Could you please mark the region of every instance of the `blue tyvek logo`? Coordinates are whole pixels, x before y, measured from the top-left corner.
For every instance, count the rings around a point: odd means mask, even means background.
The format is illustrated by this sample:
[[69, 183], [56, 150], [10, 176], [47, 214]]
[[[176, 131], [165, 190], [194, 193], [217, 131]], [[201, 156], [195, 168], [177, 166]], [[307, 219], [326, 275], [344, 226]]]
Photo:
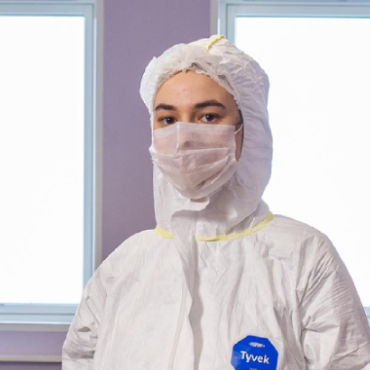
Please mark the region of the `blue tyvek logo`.
[[233, 348], [231, 363], [235, 370], [277, 370], [278, 352], [268, 339], [254, 336], [248, 336], [234, 345]]

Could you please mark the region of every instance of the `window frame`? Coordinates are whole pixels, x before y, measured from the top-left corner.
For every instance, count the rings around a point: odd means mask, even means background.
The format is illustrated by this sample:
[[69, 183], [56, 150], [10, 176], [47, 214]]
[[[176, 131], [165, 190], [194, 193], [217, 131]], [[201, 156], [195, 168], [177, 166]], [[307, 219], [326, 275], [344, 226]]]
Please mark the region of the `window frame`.
[[[217, 20], [218, 28], [218, 33], [226, 36], [229, 41], [235, 43], [235, 19], [238, 17], [324, 17], [370, 18], [370, 0], [345, 0], [341, 1], [329, 0], [310, 1], [304, 0], [277, 0], [273, 1], [263, 0], [218, 0], [218, 16]], [[364, 307], [367, 318], [370, 326], [370, 307]]]
[[280, 17], [284, 16], [289, 17], [326, 17], [330, 16], [341, 17], [370, 17], [370, 0], [363, 0], [351, 1], [353, 0], [335, 1], [331, 0], [321, 1], [283, 0], [272, 1], [260, 0], [219, 0], [218, 9], [218, 33], [223, 34], [232, 42], [235, 42], [235, 25], [234, 20], [238, 17], [244, 16], [249, 17]]
[[[0, 0], [0, 16], [83, 16], [85, 20], [85, 49], [84, 82], [84, 189], [83, 210], [84, 214], [83, 247], [83, 285], [84, 287], [101, 261], [101, 205], [102, 121], [102, 40], [100, 20], [102, 16], [102, 4], [98, 4], [96, 0], [76, 0], [72, 1], [64, 0], [59, 1], [47, 0], [24, 1], [20, 0]], [[67, 331], [76, 311], [78, 304], [8, 304], [0, 303], [0, 331]], [[99, 35], [97, 29], [99, 23]]]

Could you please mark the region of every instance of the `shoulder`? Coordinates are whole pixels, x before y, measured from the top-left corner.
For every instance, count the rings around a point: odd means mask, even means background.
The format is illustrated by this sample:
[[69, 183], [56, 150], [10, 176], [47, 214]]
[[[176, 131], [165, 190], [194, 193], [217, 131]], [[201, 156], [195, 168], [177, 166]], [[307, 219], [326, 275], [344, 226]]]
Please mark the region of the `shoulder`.
[[309, 225], [288, 217], [280, 215], [275, 215], [273, 219], [263, 230], [262, 238], [276, 250], [287, 255], [304, 255], [308, 253], [312, 256], [316, 254], [321, 255], [329, 253], [329, 254], [338, 255], [331, 241], [324, 233]]
[[135, 234], [124, 240], [115, 250], [110, 253], [106, 259], [102, 262], [101, 266], [109, 265], [111, 267], [121, 260], [124, 259], [129, 258], [131, 255], [139, 253], [144, 249], [151, 247], [157, 238], [154, 229], [150, 230], [145, 230]]
[[280, 215], [274, 215], [273, 219], [268, 226], [269, 233], [275, 233], [276, 236], [280, 235], [284, 235], [284, 237], [293, 238], [297, 238], [306, 239], [314, 237], [325, 237], [325, 235], [321, 232], [315, 228], [305, 223], [299, 221], [292, 218]]
[[149, 230], [145, 230], [138, 233], [134, 234], [122, 242], [106, 259], [112, 259], [116, 258], [121, 255], [129, 253], [133, 247], [136, 248], [145, 248], [151, 240], [155, 240], [156, 236], [154, 229]]
[[337, 273], [342, 274], [347, 274], [345, 267], [336, 249], [330, 240], [325, 234], [313, 227], [302, 222], [284, 216], [276, 215], [272, 221], [263, 229], [263, 233], [259, 236], [259, 240], [263, 242], [268, 247], [269, 255], [276, 260], [284, 261], [288, 267], [297, 288], [304, 290], [307, 284], [325, 280], [329, 276]]
[[340, 280], [342, 285], [346, 279], [346, 285], [351, 285], [350, 278], [344, 264], [337, 251], [330, 240], [326, 235], [315, 228], [306, 224], [287, 217], [277, 215], [274, 219], [266, 228], [265, 234], [266, 239], [274, 246], [275, 254], [281, 258], [286, 257], [290, 262], [291, 270], [296, 284], [296, 288], [306, 296], [309, 292], [324, 286], [335, 286]]
[[104, 285], [110, 285], [117, 275], [121, 273], [123, 269], [131, 268], [133, 259], [137, 260], [148, 248], [153, 249], [155, 243], [158, 238], [153, 230], [145, 230], [131, 236], [125, 240], [111, 253], [106, 257], [98, 267], [93, 276], [92, 281], [98, 278], [104, 282]]

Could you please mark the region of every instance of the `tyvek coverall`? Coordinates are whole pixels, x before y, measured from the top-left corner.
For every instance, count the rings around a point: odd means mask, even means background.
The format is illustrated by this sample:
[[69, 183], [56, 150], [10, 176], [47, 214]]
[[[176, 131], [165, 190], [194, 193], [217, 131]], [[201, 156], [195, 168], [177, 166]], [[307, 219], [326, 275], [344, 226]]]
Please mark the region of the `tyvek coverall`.
[[[134, 235], [123, 243], [103, 262], [85, 288], [84, 295], [63, 347], [63, 370], [93, 369], [98, 370], [233, 370], [232, 358], [241, 353], [243, 361], [237, 369], [322, 370], [370, 370], [370, 331], [362, 306], [347, 270], [328, 238], [313, 228], [283, 216], [273, 216], [261, 198], [270, 176], [272, 145], [267, 110], [268, 78], [257, 63], [224, 39], [214, 42], [205, 39], [186, 45], [177, 45], [149, 64], [142, 79], [141, 94], [151, 114], [156, 91], [163, 82], [177, 72], [190, 69], [208, 75], [233, 95], [244, 119], [244, 137], [241, 157], [233, 177], [216, 192], [200, 202], [181, 197], [154, 165], [154, 191], [157, 228]], [[253, 356], [236, 348], [246, 337], [257, 338], [257, 347], [268, 341], [277, 353], [277, 365], [267, 356]], [[194, 285], [189, 286], [186, 276], [193, 276]]]

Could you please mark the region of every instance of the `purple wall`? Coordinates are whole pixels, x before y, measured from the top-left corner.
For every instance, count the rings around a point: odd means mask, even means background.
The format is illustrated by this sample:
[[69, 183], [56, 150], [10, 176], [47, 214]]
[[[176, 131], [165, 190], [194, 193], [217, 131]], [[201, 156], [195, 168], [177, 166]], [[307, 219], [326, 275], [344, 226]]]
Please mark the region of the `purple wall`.
[[155, 227], [152, 192], [152, 166], [148, 151], [151, 139], [149, 116], [138, 92], [141, 77], [146, 66], [153, 56], [157, 56], [170, 46], [182, 42], [189, 42], [209, 35], [210, 0], [155, 0], [124, 2], [120, 0], [107, 0], [105, 13], [104, 108], [104, 135], [103, 184], [103, 258], [113, 251], [122, 241], [134, 233], [146, 229]]
[[[148, 150], [151, 136], [148, 113], [139, 96], [139, 86], [141, 77], [145, 67], [153, 56], [157, 55], [176, 43], [193, 41], [210, 35], [210, 0], [139, 0], [135, 1], [115, 0], [105, 0], [104, 31], [104, 54], [103, 149], [103, 258], [107, 257], [121, 242], [134, 233], [155, 226], [152, 192], [152, 168]], [[34, 354], [59, 355], [65, 333], [38, 333], [0, 332], [0, 354]], [[0, 363], [0, 370], [53, 370], [60, 369], [60, 364]]]

